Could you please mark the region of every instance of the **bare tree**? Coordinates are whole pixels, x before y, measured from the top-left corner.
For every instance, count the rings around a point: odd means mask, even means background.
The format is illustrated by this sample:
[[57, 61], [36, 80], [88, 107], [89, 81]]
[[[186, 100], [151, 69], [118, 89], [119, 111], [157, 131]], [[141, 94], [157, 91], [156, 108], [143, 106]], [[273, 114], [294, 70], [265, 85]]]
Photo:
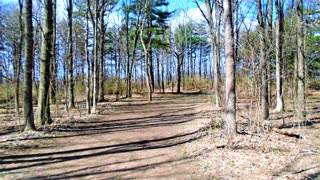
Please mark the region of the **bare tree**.
[[40, 76], [39, 93], [37, 113], [37, 122], [42, 125], [49, 124], [52, 122], [50, 115], [49, 91], [50, 77], [50, 63], [52, 50], [52, 46], [53, 24], [53, 17], [52, 19], [53, 13], [53, 7], [52, 0], [47, 0], [45, 1], [44, 2], [44, 17], [42, 41], [41, 45], [40, 66]]
[[284, 107], [283, 100], [283, 93], [282, 80], [283, 82], [282, 74], [283, 54], [283, 43], [284, 23], [284, 19], [283, 8], [284, 4], [283, 0], [276, 0], [276, 10], [277, 14], [276, 31], [276, 107], [274, 111], [277, 112], [282, 112]]
[[298, 15], [297, 24], [297, 74], [297, 89], [296, 110], [296, 116], [301, 120], [305, 120], [305, 71], [304, 50], [304, 36], [303, 15], [303, 0], [298, 0], [297, 3], [297, 17]]
[[68, 40], [68, 58], [67, 56], [68, 64], [68, 106], [69, 108], [73, 108], [75, 107], [74, 92], [74, 87], [73, 68], [73, 39], [72, 35], [73, 29], [72, 21], [73, 17], [73, 0], [68, 0], [67, 4], [68, 18], [68, 25], [69, 29]]
[[[219, 32], [215, 31], [215, 24], [213, 16], [214, 11], [213, 10], [214, 2], [211, 1], [213, 0], [205, 0], [206, 9], [206, 13], [202, 10], [197, 0], [193, 1], [195, 2], [198, 8], [201, 12], [207, 23], [209, 27], [210, 41], [211, 48], [212, 54], [212, 61], [214, 65], [214, 81], [215, 101], [216, 107], [220, 107], [220, 83], [219, 85], [220, 79], [220, 49], [218, 40], [220, 40], [221, 39], [217, 36], [221, 36]], [[220, 7], [216, 4], [215, 3], [216, 8], [215, 10], [217, 14], [216, 17], [216, 24], [220, 26], [220, 15], [218, 15], [220, 10]], [[219, 29], [221, 28], [217, 27], [218, 31], [221, 30]]]
[[87, 0], [86, 3], [86, 16], [85, 14], [86, 22], [86, 34], [85, 45], [85, 49], [86, 67], [87, 67], [86, 74], [86, 105], [87, 113], [90, 114], [91, 112], [91, 106], [90, 89], [90, 67], [89, 50], [89, 15], [89, 9], [90, 7], [89, 0]]
[[34, 123], [33, 109], [32, 100], [32, 82], [33, 60], [33, 36], [32, 15], [32, 0], [25, 0], [25, 55], [24, 76], [24, 90], [23, 88], [24, 94], [24, 116], [25, 124], [24, 131], [32, 131], [36, 130]]
[[226, 57], [225, 55], [226, 63], [226, 127], [227, 133], [229, 137], [229, 140], [232, 140], [233, 136], [235, 136], [237, 132], [236, 119], [236, 106], [235, 73], [235, 65], [233, 34], [232, 13], [231, 0], [224, 0], [223, 2], [224, 14], [224, 20], [225, 42], [225, 51]]
[[267, 69], [266, 65], [267, 63], [265, 51], [266, 50], [265, 29], [265, 22], [263, 16], [262, 9], [261, 0], [257, 0], [258, 18], [259, 27], [260, 47], [260, 75], [261, 95], [261, 105], [262, 115], [262, 119], [267, 119], [269, 116], [268, 94], [268, 90], [267, 81], [268, 81], [267, 76]]

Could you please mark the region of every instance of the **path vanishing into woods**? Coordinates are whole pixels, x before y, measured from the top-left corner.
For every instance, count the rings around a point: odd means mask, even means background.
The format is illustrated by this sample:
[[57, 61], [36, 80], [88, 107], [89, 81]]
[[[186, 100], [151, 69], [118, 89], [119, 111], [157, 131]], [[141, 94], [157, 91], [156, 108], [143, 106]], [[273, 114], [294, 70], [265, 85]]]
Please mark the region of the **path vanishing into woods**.
[[176, 95], [168, 94], [159, 96], [150, 105], [142, 99], [125, 100], [111, 103], [112, 111], [109, 107], [110, 102], [101, 103], [98, 115], [92, 115], [79, 118], [75, 117], [67, 122], [56, 125], [42, 136], [35, 136], [31, 135], [4, 140], [0, 140], [0, 178], [9, 179], [108, 179], [112, 178], [119, 179], [133, 178], [138, 179], [189, 179], [193, 177], [192, 157], [188, 157], [184, 151], [184, 144], [201, 138], [204, 133], [199, 127], [188, 132], [184, 126], [191, 125], [195, 120], [207, 115], [197, 107], [207, 105], [208, 99], [205, 95], [190, 94]]

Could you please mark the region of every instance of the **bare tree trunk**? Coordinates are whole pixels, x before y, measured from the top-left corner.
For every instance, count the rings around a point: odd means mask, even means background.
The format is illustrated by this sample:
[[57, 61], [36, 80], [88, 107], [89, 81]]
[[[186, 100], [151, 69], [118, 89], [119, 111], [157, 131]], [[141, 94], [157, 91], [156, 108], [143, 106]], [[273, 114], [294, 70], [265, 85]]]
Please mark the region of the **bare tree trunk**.
[[89, 48], [89, 10], [90, 6], [88, 0], [87, 0], [86, 15], [86, 37], [85, 44], [86, 62], [87, 69], [86, 76], [86, 106], [87, 114], [90, 114], [91, 112], [91, 101], [90, 94], [91, 96], [90, 89], [90, 66], [89, 51], [88, 46]]
[[32, 100], [32, 82], [33, 60], [33, 45], [34, 47], [33, 40], [33, 36], [32, 15], [32, 0], [25, 0], [25, 51], [25, 55], [24, 76], [24, 90], [23, 88], [24, 94], [24, 116], [25, 124], [24, 131], [32, 131], [36, 130], [34, 123], [33, 109]]
[[[212, 62], [214, 66], [213, 68], [214, 74], [213, 80], [214, 80], [213, 84], [215, 93], [215, 103], [216, 107], [220, 107], [220, 93], [220, 83], [219, 85], [220, 79], [220, 67], [219, 69], [220, 62], [217, 62], [221, 59], [217, 59], [218, 53], [216, 52], [220, 50], [219, 47], [216, 47], [217, 42], [217, 37], [214, 29], [213, 10], [213, 2], [212, 2], [209, 0], [205, 0], [206, 9], [207, 13], [204, 13], [199, 4], [198, 1], [195, 1], [204, 18], [205, 18], [209, 27], [210, 38], [210, 42], [212, 54]], [[218, 9], [219, 8], [216, 8], [216, 14]], [[216, 34], [219, 36], [219, 33]], [[218, 6], [217, 4], [214, 6]], [[220, 19], [216, 20], [219, 21]]]
[[56, 77], [57, 79], [57, 70], [56, 53], [56, 25], [57, 7], [57, 0], [54, 0], [53, 5], [53, 30], [52, 47], [52, 57], [50, 66], [51, 70], [50, 91], [50, 97], [51, 103], [56, 104], [57, 104], [56, 96], [57, 86]]
[[304, 37], [303, 16], [303, 0], [298, 0], [297, 3], [297, 13], [298, 17], [297, 28], [297, 75], [297, 89], [296, 110], [296, 117], [300, 119], [301, 120], [305, 120], [305, 71], [304, 50], [304, 46], [303, 41]]
[[233, 140], [231, 139], [236, 135], [237, 131], [236, 120], [236, 101], [235, 70], [234, 47], [233, 36], [232, 13], [231, 0], [225, 0], [223, 1], [224, 13], [224, 23], [225, 39], [225, 43], [226, 65], [226, 130], [229, 137], [229, 142]]
[[273, 0], [268, 0], [268, 11], [267, 18], [268, 22], [267, 27], [267, 34], [266, 38], [268, 43], [267, 44], [266, 62], [267, 68], [267, 82], [268, 106], [271, 105], [271, 92], [272, 94], [271, 83], [271, 64], [270, 64], [272, 56], [272, 44], [273, 40], [272, 33], [272, 26], [273, 8]]
[[69, 108], [73, 108], [75, 107], [74, 92], [74, 87], [73, 68], [73, 39], [72, 34], [73, 28], [72, 24], [73, 0], [69, 0], [68, 3], [68, 9], [67, 7], [68, 13], [68, 25], [69, 29], [68, 40], [68, 51], [69, 49], [68, 56], [68, 97], [68, 103]]
[[101, 30], [100, 39], [100, 59], [99, 76], [99, 101], [104, 101], [104, 43], [105, 29], [104, 20], [105, 8], [103, 7], [102, 6], [100, 20], [101, 20], [100, 25], [100, 32]]
[[16, 60], [15, 77], [15, 107], [16, 115], [18, 116], [20, 115], [19, 110], [19, 101], [20, 83], [21, 63], [22, 57], [22, 52], [23, 34], [23, 22], [22, 18], [23, 14], [23, 1], [21, 0], [19, 0], [19, 37], [18, 52], [18, 56]]
[[96, 113], [97, 109], [98, 93], [98, 78], [97, 74], [98, 66], [98, 44], [98, 33], [97, 35], [98, 29], [98, 8], [99, 0], [96, 0], [95, 3], [95, 9], [96, 7], [95, 14], [94, 32], [94, 54], [93, 71], [93, 103], [92, 112], [95, 113]]
[[268, 88], [267, 83], [268, 79], [267, 78], [266, 57], [265, 52], [266, 48], [265, 43], [266, 45], [265, 38], [265, 29], [264, 31], [265, 25], [262, 14], [261, 0], [257, 0], [258, 12], [258, 18], [260, 37], [260, 75], [261, 83], [260, 81], [261, 87], [261, 105], [262, 115], [262, 119], [268, 119], [269, 115], [268, 95]]
[[53, 24], [53, 18], [52, 20], [53, 12], [53, 7], [52, 0], [46, 0], [45, 2], [44, 13], [44, 20], [42, 40], [41, 48], [40, 65], [40, 76], [39, 93], [37, 113], [37, 120], [38, 124], [45, 125], [51, 124], [52, 122], [50, 115], [49, 91], [50, 79], [50, 63], [52, 50], [52, 46]]
[[283, 98], [283, 89], [282, 84], [283, 80], [282, 76], [283, 54], [283, 42], [284, 22], [283, 5], [284, 5], [283, 0], [276, 0], [277, 20], [276, 27], [277, 25], [276, 34], [276, 107], [274, 111], [277, 112], [282, 112], [284, 107]]
[[121, 49], [120, 44], [121, 36], [119, 32], [119, 36], [117, 42], [117, 46], [118, 56], [115, 58], [118, 58], [117, 62], [116, 65], [117, 63], [116, 73], [117, 79], [116, 94], [116, 101], [119, 101], [120, 99], [120, 72], [121, 74], [120, 70], [121, 71], [120, 67], [121, 63]]

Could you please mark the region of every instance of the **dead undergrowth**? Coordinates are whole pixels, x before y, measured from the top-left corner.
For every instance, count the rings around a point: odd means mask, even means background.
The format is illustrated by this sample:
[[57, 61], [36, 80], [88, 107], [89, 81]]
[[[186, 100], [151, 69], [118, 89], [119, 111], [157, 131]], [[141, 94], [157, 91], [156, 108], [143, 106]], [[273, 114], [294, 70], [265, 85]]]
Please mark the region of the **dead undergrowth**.
[[223, 129], [222, 130], [224, 116], [223, 109], [217, 109], [213, 108], [211, 97], [209, 98], [207, 107], [201, 107], [203, 111], [208, 110], [207, 117], [202, 119], [198, 119], [194, 124], [185, 127], [188, 129], [192, 129], [198, 126], [207, 127], [207, 135], [201, 140], [186, 144], [187, 155], [200, 154], [202, 155], [194, 158], [195, 168], [198, 175], [197, 179], [315, 179], [320, 178], [320, 103], [320, 96], [316, 95], [308, 97], [307, 106], [307, 121], [303, 122], [297, 121], [293, 115], [293, 111], [289, 109], [283, 113], [272, 113], [269, 121], [263, 121], [259, 120], [259, 110], [256, 109], [255, 102], [243, 99], [238, 102], [238, 107], [237, 121], [239, 134], [233, 141], [232, 146], [227, 146], [228, 142]]

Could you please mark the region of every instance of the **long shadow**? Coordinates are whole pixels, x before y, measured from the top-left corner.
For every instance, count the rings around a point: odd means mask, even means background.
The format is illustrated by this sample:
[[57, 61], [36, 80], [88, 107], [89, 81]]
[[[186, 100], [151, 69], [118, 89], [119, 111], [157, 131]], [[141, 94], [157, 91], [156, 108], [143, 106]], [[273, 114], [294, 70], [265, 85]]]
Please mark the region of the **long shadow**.
[[[118, 154], [131, 152], [157, 149], [166, 148], [183, 144], [188, 143], [203, 137], [206, 133], [205, 128], [201, 128], [197, 130], [192, 132], [179, 134], [162, 138], [138, 141], [126, 143], [109, 145], [77, 149], [62, 151], [54, 151], [46, 153], [26, 154], [3, 156], [0, 157], [0, 164], [20, 164], [16, 167], [2, 168], [0, 170], [0, 172], [4, 172], [29, 168], [33, 167], [59, 163], [64, 162], [88, 158], [101, 156], [113, 154]], [[31, 163], [33, 164], [19, 165], [23, 163]]]
[[[45, 179], [52, 180], [69, 179], [73, 179], [82, 178], [88, 176], [100, 175], [104, 175], [112, 173], [127, 173], [125, 174], [119, 174], [109, 178], [110, 179], [123, 179], [123, 176], [130, 174], [131, 174], [136, 171], [144, 171], [167, 164], [177, 163], [195, 158], [201, 155], [201, 153], [188, 157], [183, 157], [176, 159], [163, 161], [144, 165], [140, 165], [132, 167], [124, 168], [120, 168], [113, 170], [101, 171], [93, 172], [87, 173], [89, 172], [83, 173], [83, 170], [88, 170], [86, 169], [79, 169], [71, 172], [56, 174], [48, 176], [38, 176], [27, 179]], [[92, 169], [102, 167], [100, 166], [96, 166], [91, 168], [94, 168]], [[67, 175], [71, 173], [75, 173], [72, 175]], [[157, 176], [160, 177], [164, 177], [162, 176]], [[101, 165], [104, 166], [106, 165]]]
[[[176, 115], [170, 114], [176, 111], [170, 111], [172, 112], [163, 113], [156, 115], [133, 118], [120, 119], [108, 120], [103, 120], [91, 122], [89, 121], [81, 121], [64, 125], [57, 126], [52, 129], [50, 133], [56, 134], [51, 136], [37, 137], [30, 137], [27, 139], [22, 139], [19, 141], [28, 140], [51, 139], [62, 138], [75, 137], [91, 135], [100, 134], [119, 132], [126, 131], [138, 130], [147, 128], [158, 127], [164, 127], [169, 126], [186, 123], [194, 120], [199, 113], [192, 113]], [[9, 141], [16, 141], [14, 140], [6, 140]]]

